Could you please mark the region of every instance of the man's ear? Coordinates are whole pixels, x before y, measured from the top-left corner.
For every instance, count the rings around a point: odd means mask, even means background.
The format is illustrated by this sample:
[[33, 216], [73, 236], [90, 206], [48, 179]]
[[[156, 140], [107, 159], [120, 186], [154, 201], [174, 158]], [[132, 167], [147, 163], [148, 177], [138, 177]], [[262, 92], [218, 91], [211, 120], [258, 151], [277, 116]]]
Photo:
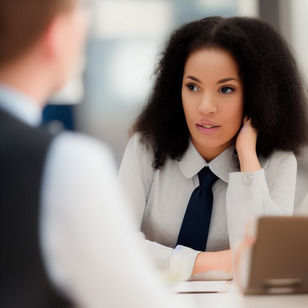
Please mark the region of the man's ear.
[[50, 59], [51, 59], [58, 56], [61, 52], [62, 47], [64, 38], [65, 28], [65, 18], [64, 14], [59, 14], [52, 19], [45, 31], [42, 38], [42, 42], [45, 56]]

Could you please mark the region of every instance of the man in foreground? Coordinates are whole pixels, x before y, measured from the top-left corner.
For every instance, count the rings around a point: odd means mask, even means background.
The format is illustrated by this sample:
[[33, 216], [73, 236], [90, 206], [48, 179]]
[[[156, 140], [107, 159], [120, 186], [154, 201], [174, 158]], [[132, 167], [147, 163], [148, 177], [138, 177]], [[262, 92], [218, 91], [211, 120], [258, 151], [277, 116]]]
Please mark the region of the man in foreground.
[[67, 132], [54, 135], [37, 126], [41, 121], [41, 110], [50, 95], [64, 85], [84, 43], [87, 30], [87, 15], [83, 7], [85, 1], [71, 0], [0, 0], [0, 181], [1, 185], [0, 202], [0, 242], [1, 246], [0, 263], [0, 304], [1, 308], [24, 307], [67, 307], [73, 304], [84, 307], [179, 307], [174, 298], [164, 288], [146, 259], [132, 226], [123, 200], [115, 180], [116, 174], [113, 159], [107, 147], [88, 137]]

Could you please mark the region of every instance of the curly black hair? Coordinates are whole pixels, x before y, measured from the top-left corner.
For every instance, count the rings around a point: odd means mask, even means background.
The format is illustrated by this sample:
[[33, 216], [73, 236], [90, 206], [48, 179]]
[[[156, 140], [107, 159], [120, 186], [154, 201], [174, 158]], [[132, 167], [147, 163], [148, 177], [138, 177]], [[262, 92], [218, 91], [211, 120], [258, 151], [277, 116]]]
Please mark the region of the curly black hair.
[[208, 17], [187, 24], [176, 30], [171, 36], [162, 53], [154, 74], [155, 81], [147, 103], [132, 127], [131, 132], [141, 134], [141, 141], [152, 147], [154, 155], [153, 166], [156, 170], [163, 166], [167, 158], [176, 159], [181, 159], [189, 144], [189, 132], [186, 122], [182, 104], [181, 91], [184, 66], [187, 58], [194, 51], [205, 48], [216, 48], [227, 51], [233, 56], [239, 67], [240, 73], [244, 86], [244, 113], [251, 118], [252, 126], [258, 129], [257, 154], [267, 157], [275, 150], [293, 151], [296, 155], [303, 145], [307, 144], [308, 136], [307, 93], [300, 73], [291, 51], [283, 37], [274, 30], [268, 23], [256, 18], [240, 17], [223, 18], [219, 17]]

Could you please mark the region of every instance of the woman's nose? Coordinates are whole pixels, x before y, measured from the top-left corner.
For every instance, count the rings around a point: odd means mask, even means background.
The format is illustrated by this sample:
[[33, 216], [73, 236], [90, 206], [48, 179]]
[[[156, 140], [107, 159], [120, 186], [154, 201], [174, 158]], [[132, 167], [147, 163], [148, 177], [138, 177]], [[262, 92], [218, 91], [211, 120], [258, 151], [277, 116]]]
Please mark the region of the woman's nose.
[[217, 111], [217, 107], [213, 95], [209, 93], [205, 93], [202, 97], [199, 104], [198, 109], [199, 112], [205, 114], [213, 113]]

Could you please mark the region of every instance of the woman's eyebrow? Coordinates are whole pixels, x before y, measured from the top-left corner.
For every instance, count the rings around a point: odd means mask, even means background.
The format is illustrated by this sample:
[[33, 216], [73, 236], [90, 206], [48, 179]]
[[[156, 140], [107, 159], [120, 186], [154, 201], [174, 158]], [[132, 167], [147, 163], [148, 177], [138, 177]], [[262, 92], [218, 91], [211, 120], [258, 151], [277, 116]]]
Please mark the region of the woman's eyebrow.
[[234, 80], [235, 81], [239, 82], [239, 80], [235, 78], [231, 77], [227, 77], [229, 78], [225, 78], [218, 81], [217, 84], [219, 84]]
[[200, 83], [202, 82], [197, 78], [191, 75], [184, 77], [187, 78]]
[[[224, 78], [218, 81], [217, 80], [217, 84], [221, 84], [229, 81], [235, 81], [240, 82], [239, 80], [233, 77], [227, 77], [229, 78]], [[190, 75], [184, 77], [187, 78], [197, 82], [202, 83], [201, 80], [194, 76]]]

